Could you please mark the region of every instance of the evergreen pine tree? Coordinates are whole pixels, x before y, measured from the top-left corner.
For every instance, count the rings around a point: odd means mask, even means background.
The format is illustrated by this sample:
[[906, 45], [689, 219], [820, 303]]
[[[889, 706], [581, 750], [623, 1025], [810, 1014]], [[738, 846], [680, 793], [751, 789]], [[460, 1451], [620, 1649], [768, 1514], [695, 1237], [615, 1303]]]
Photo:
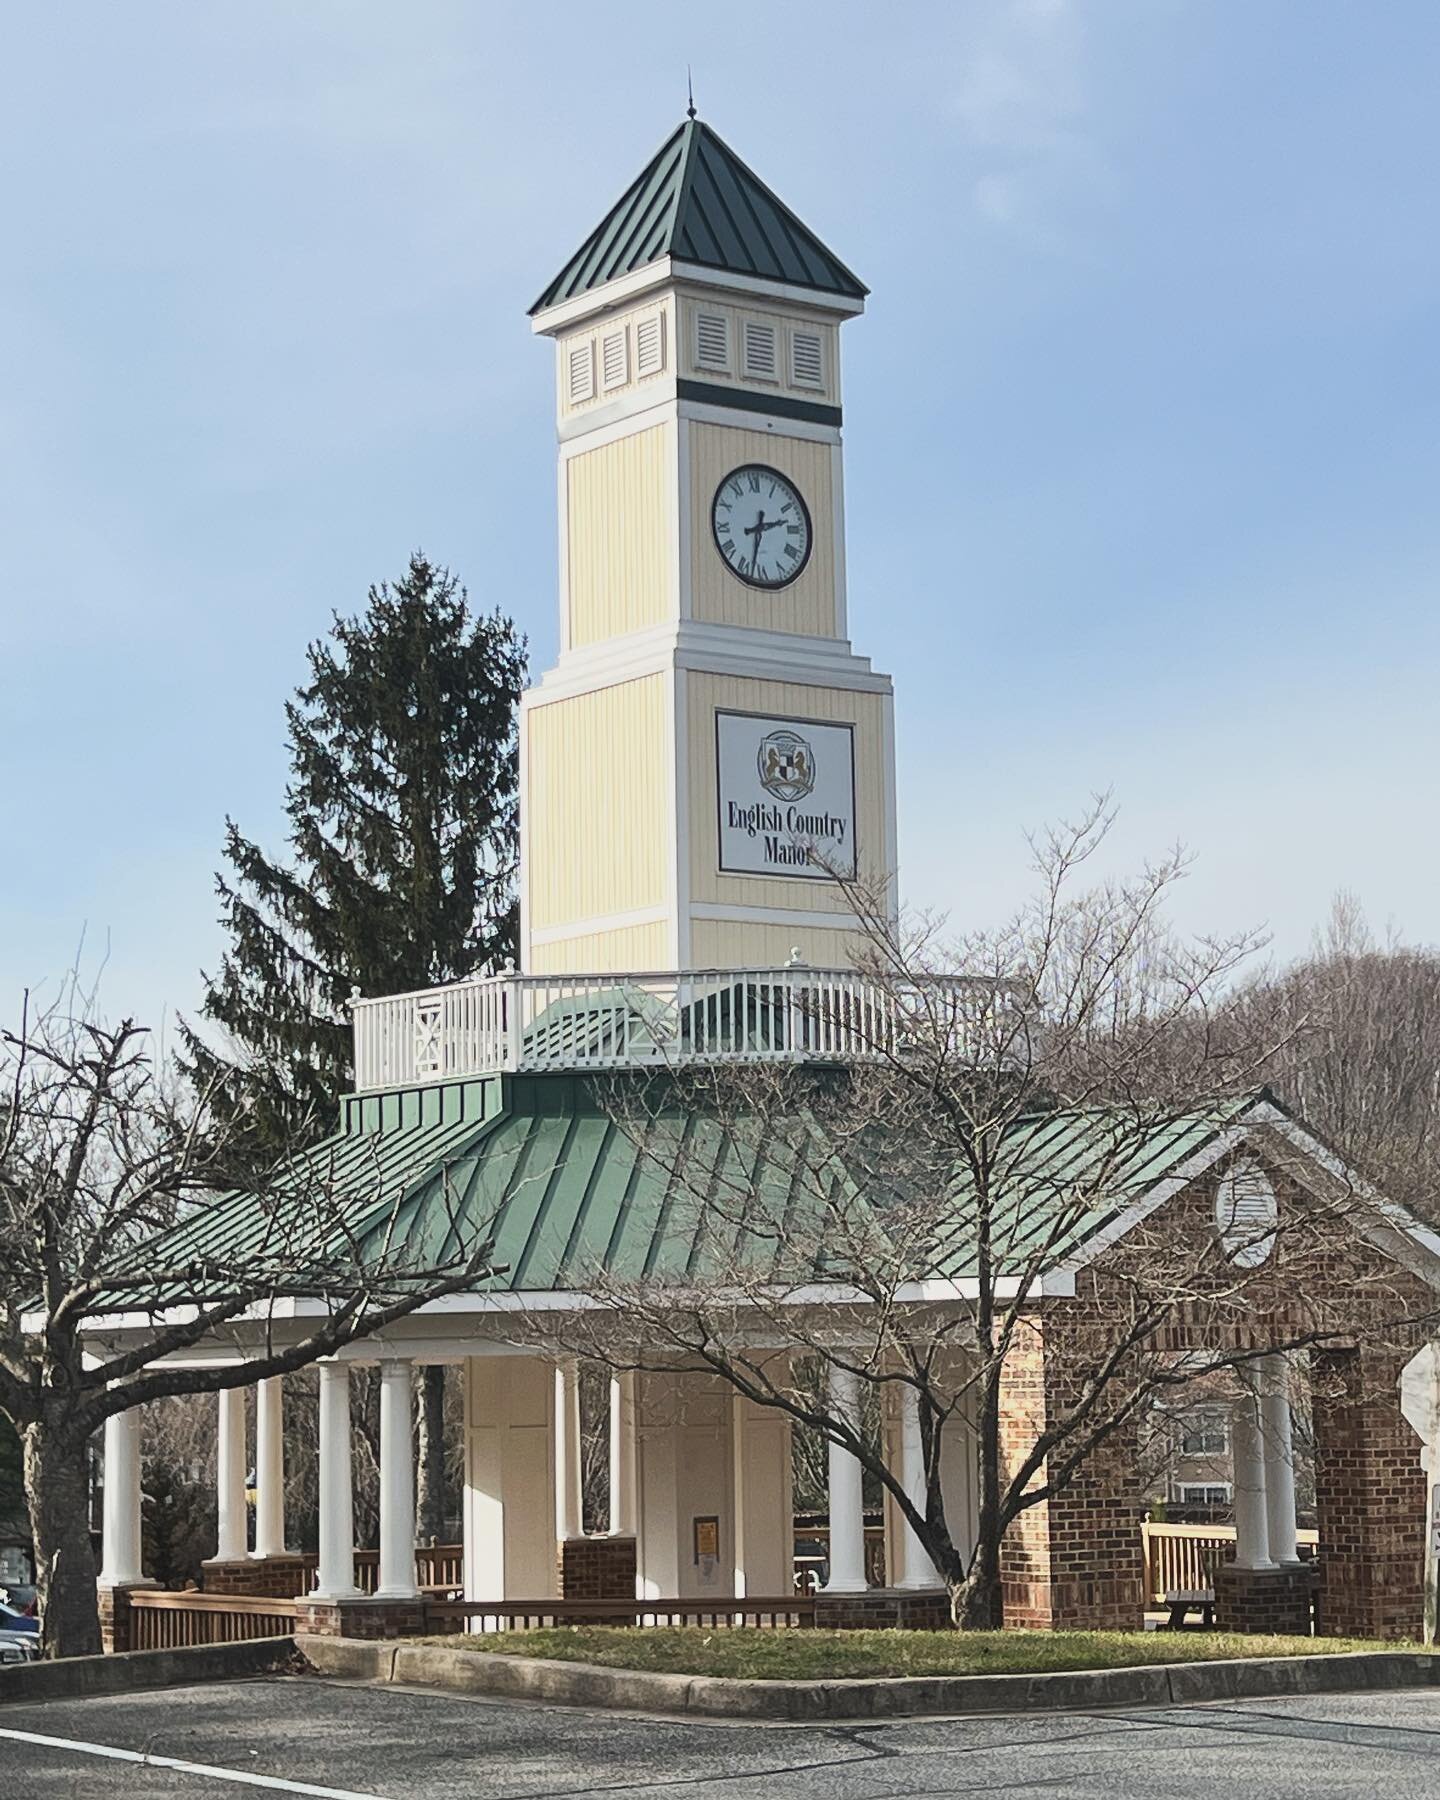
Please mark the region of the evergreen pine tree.
[[515, 713], [525, 674], [525, 642], [502, 614], [474, 617], [460, 582], [416, 552], [403, 579], [372, 588], [359, 618], [335, 617], [331, 635], [308, 648], [310, 679], [286, 706], [291, 774], [286, 793], [289, 857], [275, 861], [227, 818], [224, 854], [230, 870], [216, 877], [229, 944], [217, 977], [207, 979], [202, 1015], [226, 1040], [224, 1050], [194, 1026], [182, 1025], [184, 1062], [193, 1081], [214, 1082], [221, 1111], [246, 1115], [257, 1158], [324, 1133], [354, 1073], [346, 1002], [354, 988], [373, 996], [441, 983], [502, 966], [515, 955], [518, 794]]

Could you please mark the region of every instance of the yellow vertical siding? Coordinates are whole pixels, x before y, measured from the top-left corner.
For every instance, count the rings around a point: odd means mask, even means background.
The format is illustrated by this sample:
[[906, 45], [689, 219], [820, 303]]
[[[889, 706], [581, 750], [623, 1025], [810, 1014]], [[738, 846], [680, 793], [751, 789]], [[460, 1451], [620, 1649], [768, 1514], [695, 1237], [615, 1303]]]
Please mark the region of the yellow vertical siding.
[[811, 911], [849, 911], [839, 889], [832, 883], [814, 880], [789, 881], [779, 877], [721, 874], [718, 869], [715, 711], [734, 710], [788, 719], [845, 722], [855, 725], [856, 841], [860, 879], [873, 882], [885, 876], [889, 837], [889, 810], [894, 804], [884, 736], [885, 701], [883, 696], [805, 684], [692, 673], [687, 682], [689, 749], [689, 804], [692, 901]]
[[[690, 521], [693, 617], [702, 621], [834, 638], [838, 633], [831, 445], [785, 435], [692, 422], [688, 424], [690, 451]], [[711, 517], [713, 498], [723, 478], [739, 465], [752, 462], [774, 467], [797, 484], [811, 515], [812, 549], [803, 573], [787, 587], [776, 592], [751, 588], [730, 572], [715, 546]]]
[[669, 777], [673, 754], [667, 725], [666, 678], [658, 674], [532, 708], [526, 722], [527, 875], [531, 929], [539, 930], [660, 905], [669, 899], [674, 842]]
[[568, 645], [579, 646], [662, 622], [672, 612], [675, 581], [671, 551], [676, 469], [673, 425], [666, 422], [567, 459]]
[[744, 921], [696, 919], [692, 925], [692, 957], [695, 966], [705, 968], [782, 967], [789, 962], [792, 950], [798, 948], [803, 962], [815, 967], [848, 968], [864, 947], [859, 933], [795, 923], [766, 924]]
[[668, 968], [674, 959], [670, 947], [669, 929], [664, 921], [625, 927], [610, 931], [590, 933], [553, 941], [532, 948], [527, 965], [527, 972], [534, 974], [620, 970], [638, 972]]

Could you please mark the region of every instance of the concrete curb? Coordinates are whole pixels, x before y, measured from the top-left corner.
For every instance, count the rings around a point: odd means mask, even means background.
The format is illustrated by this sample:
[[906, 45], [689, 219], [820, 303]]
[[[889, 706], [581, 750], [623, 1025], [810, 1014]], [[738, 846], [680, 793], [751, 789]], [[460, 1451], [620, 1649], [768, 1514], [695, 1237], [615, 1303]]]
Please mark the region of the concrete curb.
[[81, 1657], [0, 1667], [0, 1703], [36, 1702], [110, 1694], [249, 1676], [268, 1672], [286, 1663], [295, 1652], [294, 1638], [287, 1636], [220, 1644]]
[[701, 1716], [795, 1721], [876, 1719], [933, 1714], [1070, 1710], [1123, 1706], [1160, 1707], [1226, 1699], [1419, 1686], [1440, 1682], [1440, 1657], [1401, 1651], [1153, 1665], [1122, 1669], [1015, 1675], [842, 1679], [831, 1681], [746, 1680], [636, 1671], [450, 1649], [435, 1645], [328, 1638], [307, 1640], [303, 1652], [320, 1674], [567, 1705]]

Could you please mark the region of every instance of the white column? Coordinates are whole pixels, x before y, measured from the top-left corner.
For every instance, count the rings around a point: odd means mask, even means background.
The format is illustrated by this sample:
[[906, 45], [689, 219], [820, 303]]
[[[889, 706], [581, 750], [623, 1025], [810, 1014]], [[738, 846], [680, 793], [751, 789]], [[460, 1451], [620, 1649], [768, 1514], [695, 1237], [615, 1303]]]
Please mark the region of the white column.
[[143, 1582], [141, 1543], [141, 1480], [138, 1410], [132, 1409], [110, 1415], [105, 1421], [103, 1487], [103, 1566], [98, 1578], [99, 1585], [112, 1588]]
[[256, 1516], [254, 1557], [278, 1556], [285, 1553], [283, 1405], [283, 1378], [277, 1375], [260, 1381], [256, 1389]]
[[[900, 1388], [901, 1426], [901, 1479], [906, 1495], [921, 1515], [926, 1514], [927, 1486], [919, 1412], [919, 1394], [915, 1387], [905, 1382]], [[905, 1588], [934, 1588], [941, 1584], [935, 1569], [908, 1520], [904, 1520], [902, 1534], [902, 1575], [895, 1585]]]
[[412, 1428], [413, 1410], [412, 1362], [405, 1359], [388, 1359], [380, 1363], [380, 1538], [377, 1599], [412, 1599], [420, 1592], [415, 1579], [415, 1466]]
[[1232, 1411], [1232, 1452], [1234, 1509], [1236, 1529], [1236, 1565], [1247, 1569], [1273, 1569], [1269, 1546], [1264, 1449], [1255, 1371], [1242, 1368], [1238, 1373], [1246, 1392]]
[[[850, 1452], [832, 1441], [828, 1445], [829, 1573], [825, 1593], [863, 1592], [867, 1585], [865, 1571], [862, 1472], [861, 1464]], [[827, 1390], [831, 1414], [855, 1424], [860, 1418], [858, 1375], [832, 1366], [827, 1369]]]
[[217, 1538], [215, 1559], [219, 1561], [241, 1560], [247, 1556], [246, 1452], [245, 1403], [244, 1388], [221, 1389], [217, 1396]]
[[609, 1530], [612, 1535], [634, 1535], [637, 1527], [636, 1495], [637, 1483], [635, 1404], [635, 1371], [620, 1371], [610, 1377], [609, 1442]]
[[555, 1371], [554, 1461], [555, 1471], [555, 1532], [560, 1543], [582, 1535], [582, 1474], [580, 1444], [579, 1387], [579, 1363], [571, 1357], [557, 1364]]
[[1268, 1553], [1276, 1564], [1297, 1564], [1300, 1560], [1297, 1549], [1294, 1465], [1287, 1361], [1282, 1353], [1265, 1357], [1261, 1370], [1260, 1419], [1263, 1437], [1263, 1453], [1267, 1516]]
[[348, 1365], [335, 1362], [319, 1363], [319, 1556], [315, 1594], [326, 1599], [351, 1599], [360, 1595], [354, 1583], [354, 1546], [351, 1468], [351, 1427]]

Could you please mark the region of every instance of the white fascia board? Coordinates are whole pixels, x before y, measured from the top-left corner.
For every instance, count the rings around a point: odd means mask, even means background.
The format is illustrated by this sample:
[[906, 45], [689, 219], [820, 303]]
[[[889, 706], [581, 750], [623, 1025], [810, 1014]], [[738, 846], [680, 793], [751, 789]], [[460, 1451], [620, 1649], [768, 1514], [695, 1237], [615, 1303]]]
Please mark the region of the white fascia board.
[[788, 308], [800, 308], [820, 314], [848, 318], [862, 314], [865, 309], [865, 299], [828, 293], [808, 287], [708, 267], [674, 258], [666, 258], [667, 275], [687, 290], [709, 290], [776, 301]]
[[592, 916], [571, 921], [561, 925], [532, 930], [529, 937], [531, 945], [541, 947], [579, 936], [593, 935], [666, 921], [669, 916], [669, 909], [665, 904], [602, 916]]
[[778, 302], [786, 307], [846, 318], [865, 312], [864, 298], [828, 294], [806, 287], [706, 267], [665, 256], [580, 295], [561, 301], [534, 315], [530, 323], [533, 335], [554, 335], [587, 318], [627, 305], [643, 294], [672, 282], [688, 291], [720, 291], [732, 296], [748, 296]]
[[561, 448], [562, 461], [676, 418], [677, 410], [675, 379], [671, 376], [648, 379], [645, 384], [622, 394], [614, 400], [570, 415], [557, 425], [557, 438]]
[[691, 917], [700, 920], [743, 923], [783, 923], [801, 927], [850, 930], [859, 924], [858, 916], [847, 906], [839, 905], [834, 910], [802, 909], [778, 906], [757, 906], [726, 903], [696, 903], [690, 906]]
[[875, 671], [868, 658], [854, 654], [847, 641], [690, 620], [670, 621], [567, 652], [521, 698], [522, 711], [673, 668], [890, 696], [894, 693], [890, 676]]
[[531, 321], [532, 334], [552, 336], [589, 317], [602, 314], [633, 302], [638, 296], [671, 282], [674, 270], [672, 259], [667, 256], [612, 280], [599, 287], [556, 304], [534, 315]]

